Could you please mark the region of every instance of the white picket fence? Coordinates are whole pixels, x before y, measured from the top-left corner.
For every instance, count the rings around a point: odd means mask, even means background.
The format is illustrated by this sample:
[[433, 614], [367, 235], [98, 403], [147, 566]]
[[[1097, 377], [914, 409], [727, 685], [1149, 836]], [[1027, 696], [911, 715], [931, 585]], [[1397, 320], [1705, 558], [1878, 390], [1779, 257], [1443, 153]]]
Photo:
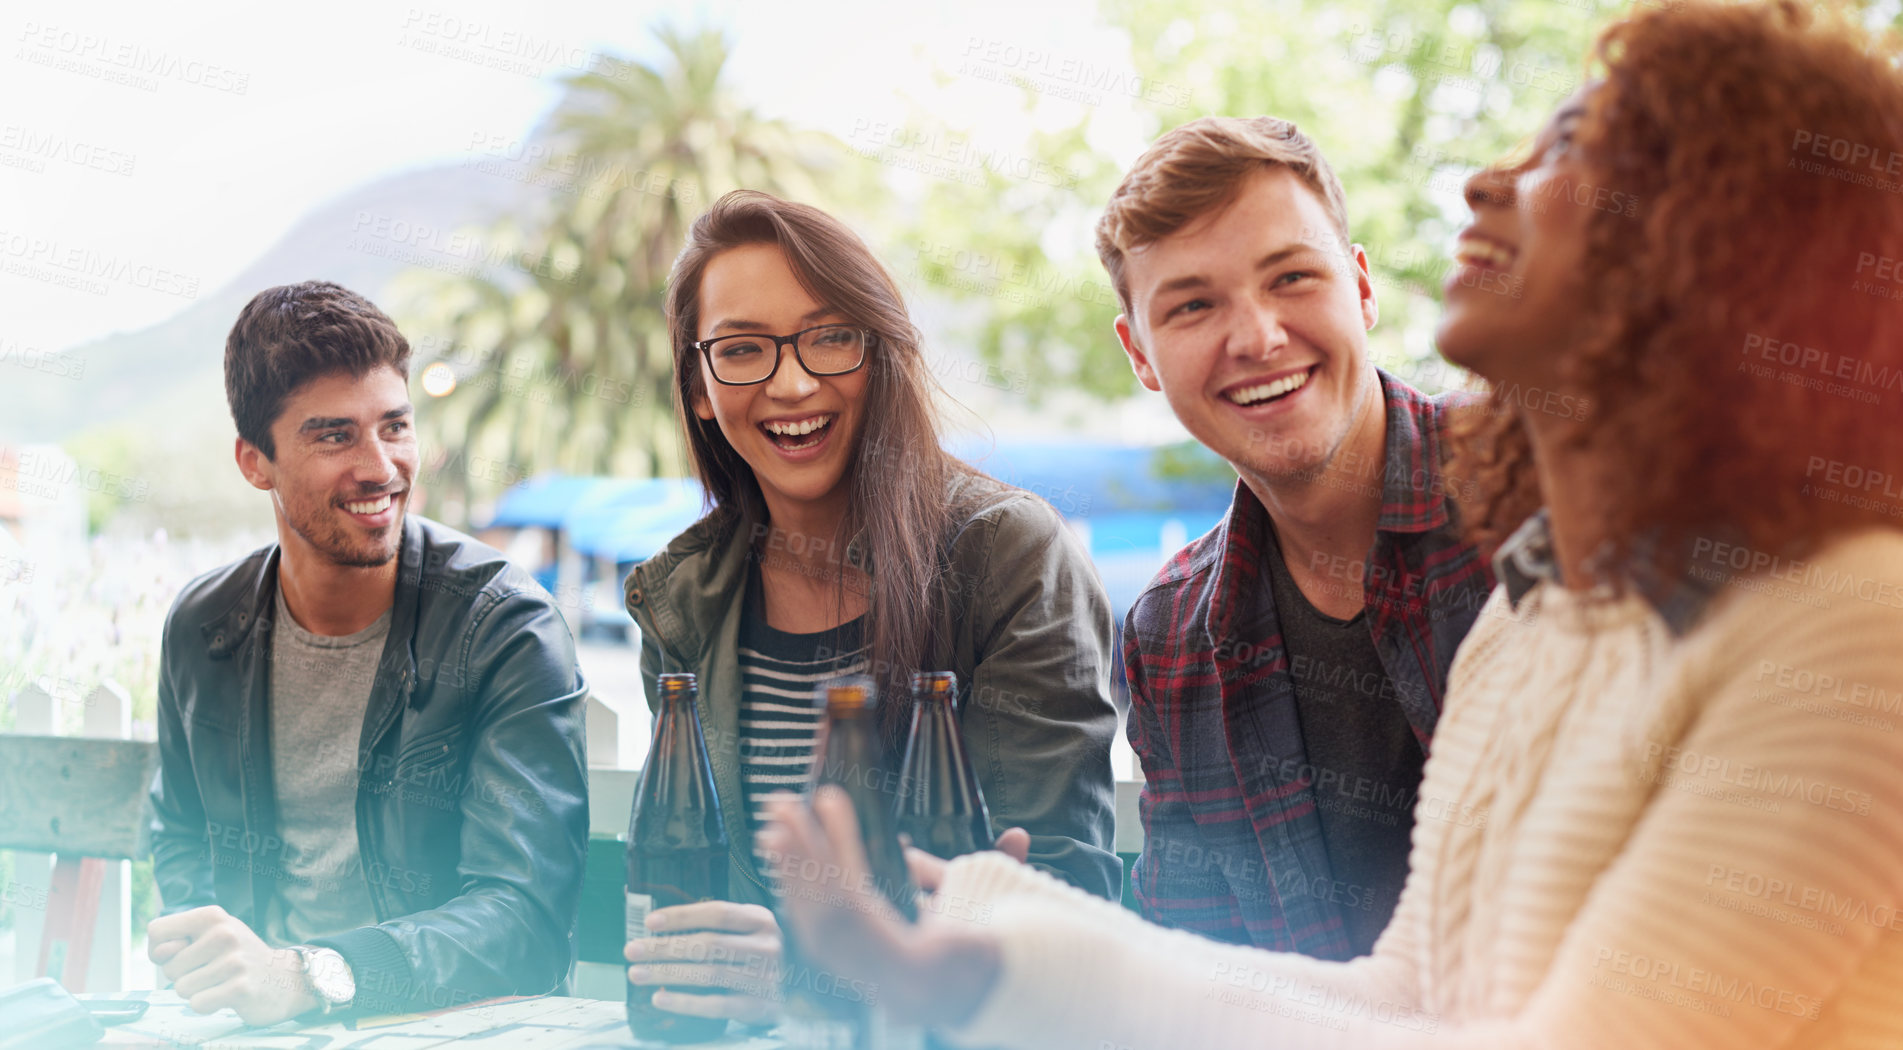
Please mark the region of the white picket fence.
[[[131, 863], [117, 860], [106, 865], [85, 987], [89, 993], [157, 987], [157, 970], [131, 940]], [[39, 960], [42, 928], [50, 895], [53, 857], [50, 853], [13, 852], [14, 872], [7, 893], [14, 917], [13, 961], [7, 984], [32, 979]], [[126, 739], [131, 736], [131, 700], [125, 689], [111, 680], [103, 681], [82, 699], [78, 735], [91, 738]], [[36, 684], [29, 684], [12, 697], [15, 733], [50, 736], [61, 734], [60, 705], [76, 701], [71, 697], [57, 698]]]
[[[611, 704], [591, 694], [587, 702], [587, 719], [591, 833], [612, 835], [623, 834], [648, 736], [648, 714], [638, 694]], [[86, 984], [88, 993], [162, 987], [165, 981], [131, 937], [131, 864], [107, 862]], [[75, 695], [57, 697], [31, 684], [12, 697], [16, 734], [60, 735], [62, 705], [81, 704], [78, 735], [96, 738], [125, 739], [131, 736], [130, 697], [120, 685], [105, 680], [81, 700]], [[0, 958], [0, 986], [32, 979], [39, 960], [42, 927], [51, 890], [52, 854], [14, 851], [14, 876], [4, 889], [14, 916], [12, 966]], [[1141, 832], [1135, 805], [1140, 781], [1125, 779], [1134, 762], [1119, 754], [1117, 794], [1117, 850], [1140, 850]], [[625, 986], [619, 966], [581, 962], [571, 975], [571, 994], [619, 999]]]

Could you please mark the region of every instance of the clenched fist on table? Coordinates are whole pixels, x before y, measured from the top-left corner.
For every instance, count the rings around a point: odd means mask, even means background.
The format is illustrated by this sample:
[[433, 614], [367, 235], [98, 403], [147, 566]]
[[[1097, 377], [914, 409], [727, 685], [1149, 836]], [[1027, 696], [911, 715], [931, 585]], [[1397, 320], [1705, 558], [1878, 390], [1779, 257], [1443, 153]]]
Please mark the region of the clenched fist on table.
[[271, 1025], [320, 1008], [325, 1002], [314, 991], [302, 956], [296, 948], [271, 949], [250, 927], [218, 906], [205, 906], [155, 919], [148, 925], [148, 956], [172, 983], [174, 991], [194, 1010], [204, 1014], [231, 1007], [249, 1026]]

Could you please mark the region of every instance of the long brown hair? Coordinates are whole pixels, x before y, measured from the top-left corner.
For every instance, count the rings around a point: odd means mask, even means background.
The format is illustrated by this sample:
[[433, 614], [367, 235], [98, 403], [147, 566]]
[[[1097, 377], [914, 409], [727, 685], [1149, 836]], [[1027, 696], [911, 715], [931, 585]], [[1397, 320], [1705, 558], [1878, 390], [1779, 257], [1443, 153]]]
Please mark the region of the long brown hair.
[[[692, 224], [669, 280], [665, 309], [674, 350], [676, 412], [685, 430], [690, 457], [723, 528], [752, 538], [769, 515], [754, 473], [714, 422], [691, 412], [694, 395], [703, 389], [702, 360], [692, 345], [698, 338], [700, 284], [709, 261], [726, 250], [749, 244], [777, 244], [799, 283], [810, 296], [877, 334], [869, 355], [862, 429], [847, 468], [850, 506], [830, 549], [844, 553], [851, 537], [861, 536], [871, 575], [869, 663], [888, 700], [902, 701], [911, 673], [942, 640], [930, 637], [951, 516], [946, 487], [956, 475], [975, 472], [942, 449], [933, 395], [937, 384], [923, 358], [920, 334], [911, 321], [897, 284], [857, 235], [825, 211], [760, 192], [741, 190], [726, 194]], [[843, 608], [846, 576], [843, 564], [833, 578]], [[881, 706], [894, 717], [907, 705], [889, 702]], [[884, 719], [889, 734], [897, 723]]]
[[[1903, 525], [1903, 500], [1855, 491], [1872, 473], [1903, 478], [1903, 318], [1903, 120], [1903, 93], [1893, 38], [1879, 42], [1844, 16], [1796, 2], [1717, 4], [1694, 1], [1641, 11], [1604, 29], [1592, 52], [1598, 81], [1574, 137], [1593, 184], [1637, 199], [1636, 215], [1597, 209], [1588, 221], [1585, 272], [1587, 331], [1560, 363], [1561, 373], [1594, 407], [1566, 439], [1603, 461], [1601, 523], [1611, 540], [1612, 582], [1636, 570], [1681, 571], [1684, 552], [1716, 528], [1771, 556], [1800, 556], [1837, 532], [1867, 524]], [[1456, 425], [1454, 472], [1476, 493], [1464, 510], [1472, 537], [1490, 551], [1543, 502], [1526, 429], [1505, 391], [1495, 390], [1489, 405]], [[1655, 564], [1635, 564], [1650, 545]]]

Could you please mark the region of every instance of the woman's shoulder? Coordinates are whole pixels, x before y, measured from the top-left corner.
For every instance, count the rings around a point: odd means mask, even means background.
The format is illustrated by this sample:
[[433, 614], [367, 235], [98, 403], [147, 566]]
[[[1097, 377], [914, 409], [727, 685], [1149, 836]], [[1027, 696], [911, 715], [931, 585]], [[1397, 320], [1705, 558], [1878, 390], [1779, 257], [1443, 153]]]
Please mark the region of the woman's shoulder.
[[642, 606], [652, 607], [663, 601], [684, 613], [681, 607], [697, 604], [693, 599], [696, 595], [722, 590], [726, 584], [715, 578], [731, 574], [729, 550], [735, 539], [736, 528], [728, 518], [716, 511], [705, 515], [673, 538], [658, 552], [635, 565], [623, 582], [627, 609], [639, 624], [643, 619]]
[[952, 478], [947, 485], [954, 544], [974, 526], [982, 526], [997, 539], [1020, 540], [1047, 539], [1066, 529], [1062, 517], [1049, 503], [1031, 492], [1008, 484], [981, 472], [971, 471]]
[[948, 578], [976, 594], [1019, 595], [1075, 584], [1101, 589], [1086, 545], [1055, 508], [1035, 494], [977, 473], [964, 485], [964, 499], [954, 499], [947, 551]]
[[1702, 543], [1695, 546], [1690, 572], [1716, 587], [1719, 599], [1713, 626], [1745, 620], [1762, 624], [1795, 619], [1849, 623], [1866, 620], [1893, 620], [1903, 609], [1903, 530], [1873, 526], [1844, 533], [1826, 541], [1805, 558], [1775, 555], [1720, 543]]
[[1753, 552], [1715, 548], [1696, 558], [1692, 570], [1718, 589], [1711, 605], [1685, 640], [1691, 651], [1706, 653], [1722, 663], [1752, 666], [1821, 664], [1849, 660], [1868, 670], [1887, 668], [1895, 659], [1891, 649], [1903, 631], [1903, 530], [1869, 527], [1835, 537], [1804, 558], [1764, 555]]
[[676, 535], [659, 551], [636, 564], [633, 571], [637, 574], [668, 574], [685, 562], [715, 554], [724, 547], [732, 530], [731, 526], [717, 510], [703, 516]]

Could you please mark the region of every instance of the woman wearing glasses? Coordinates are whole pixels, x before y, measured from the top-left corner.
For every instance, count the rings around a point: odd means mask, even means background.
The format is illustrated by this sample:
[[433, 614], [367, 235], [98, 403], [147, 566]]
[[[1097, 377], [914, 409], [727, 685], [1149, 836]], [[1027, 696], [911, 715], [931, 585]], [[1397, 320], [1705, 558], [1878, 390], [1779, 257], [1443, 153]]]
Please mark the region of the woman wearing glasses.
[[[960, 719], [996, 828], [1015, 828], [1001, 845], [1091, 894], [1115, 898], [1122, 871], [1112, 848], [1115, 794], [1108, 755], [1117, 717], [1107, 692], [1112, 625], [1106, 597], [1085, 552], [1048, 504], [966, 467], [941, 449], [929, 373], [895, 282], [855, 234], [822, 210], [743, 190], [725, 196], [693, 224], [670, 280], [667, 309], [675, 355], [676, 402], [693, 462], [715, 509], [627, 577], [627, 608], [642, 632], [642, 669], [652, 698], [657, 673], [697, 673], [702, 716], [732, 844], [731, 901], [658, 910], [650, 927], [687, 935], [630, 942], [631, 981], [659, 986], [724, 988], [732, 994], [656, 993], [655, 1005], [683, 1013], [770, 1021], [779, 940], [764, 866], [750, 848], [767, 795], [801, 788], [813, 756], [816, 684], [839, 674], [869, 672], [899, 702], [914, 670], [953, 670], [966, 691]], [[902, 743], [910, 708], [894, 701], [882, 707], [888, 741]]]
[[[822, 963], [850, 977], [875, 972], [893, 1014], [940, 1025], [971, 1045], [1037, 1048], [1198, 1048], [1822, 1050], [1903, 1046], [1903, 637], [1903, 325], [1896, 260], [1903, 259], [1903, 90], [1894, 43], [1790, 1], [1648, 7], [1605, 30], [1594, 52], [1597, 77], [1553, 116], [1526, 157], [1475, 174], [1437, 339], [1443, 354], [1486, 377], [1496, 392], [1453, 464], [1480, 487], [1466, 518], [1495, 557], [1499, 587], [1459, 651], [1419, 797], [1408, 878], [1396, 913], [1369, 956], [1342, 964], [1204, 942], [1074, 894], [994, 852], [960, 859], [937, 882], [966, 915], [990, 907], [987, 924], [898, 920], [793, 891], [786, 916]], [[838, 892], [852, 885], [856, 837], [835, 798], [820, 798], [821, 823], [790, 805], [765, 835], [793, 872], [844, 869]], [[1586, 419], [1537, 411], [1504, 395], [1527, 388], [1590, 400]]]

